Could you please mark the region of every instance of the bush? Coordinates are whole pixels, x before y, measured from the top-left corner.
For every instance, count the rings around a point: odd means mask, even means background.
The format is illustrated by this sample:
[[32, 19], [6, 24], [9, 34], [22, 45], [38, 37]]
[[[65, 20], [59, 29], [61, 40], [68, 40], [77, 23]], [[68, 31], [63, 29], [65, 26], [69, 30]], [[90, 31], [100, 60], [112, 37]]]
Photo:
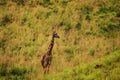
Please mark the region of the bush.
[[81, 8], [82, 12], [85, 14], [89, 14], [93, 11], [93, 7], [91, 6], [85, 6]]
[[26, 5], [24, 4], [28, 1], [26, 0], [11, 0], [14, 2], [18, 4], [19, 5]]
[[25, 79], [25, 78], [27, 74], [28, 72], [29, 74], [29, 70], [28, 69], [24, 67], [16, 66], [11, 65], [11, 63], [9, 62], [5, 62], [1, 64], [0, 65], [0, 77], [4, 77], [5, 79], [6, 80], [11, 80], [9, 79], [16, 80], [20, 80], [23, 79], [21, 80]]
[[72, 29], [71, 23], [69, 19], [65, 19], [64, 17], [63, 22], [64, 26], [65, 24], [65, 28], [64, 28], [67, 33], [70, 29]]
[[89, 55], [94, 56], [95, 50], [93, 49], [91, 49], [89, 53]]
[[67, 32], [72, 28], [71, 25], [72, 24], [67, 24], [65, 27], [65, 31]]
[[86, 30], [85, 33], [87, 35], [91, 35], [95, 36], [96, 34], [97, 33], [91, 30]]
[[90, 14], [86, 14], [85, 20], [86, 19], [87, 20], [91, 20]]
[[52, 4], [51, 0], [37, 0], [37, 4], [44, 5], [42, 6], [47, 7]]
[[75, 27], [77, 30], [80, 30], [82, 25], [79, 21]]
[[50, 11], [45, 12], [47, 11], [41, 11], [43, 10], [39, 11], [38, 11], [35, 16], [36, 16], [37, 19], [45, 19], [50, 18], [48, 17], [52, 14], [51, 13]]
[[1, 68], [0, 69], [0, 76], [6, 76], [7, 74], [7, 68], [3, 68], [5, 67]]
[[5, 5], [7, 2], [7, 0], [0, 0], [0, 5]]
[[0, 40], [0, 47], [3, 52], [5, 52], [5, 49], [6, 45], [5, 47], [6, 43], [6, 40], [4, 38], [1, 42]]
[[19, 75], [17, 76], [24, 75], [29, 72], [28, 71], [26, 68], [22, 67], [12, 67], [10, 70], [10, 74], [15, 75]]
[[74, 52], [73, 47], [68, 46], [68, 48], [67, 46], [65, 51], [67, 54], [67, 58], [66, 56], [67, 61], [70, 61], [73, 56], [74, 56]]
[[5, 15], [4, 15], [0, 21], [0, 26], [4, 26], [8, 24], [8, 23], [12, 23], [13, 22], [12, 15], [8, 14], [7, 14]]
[[21, 23], [22, 25], [26, 24], [24, 23], [27, 22], [29, 18], [29, 16], [27, 14], [23, 16]]
[[0, 76], [7, 76], [8, 72], [9, 73], [8, 69], [10, 65], [10, 63], [6, 62], [2, 62], [4, 63], [0, 64]]
[[66, 6], [68, 2], [73, 1], [71, 0], [61, 0], [59, 1], [63, 8], [64, 7]]

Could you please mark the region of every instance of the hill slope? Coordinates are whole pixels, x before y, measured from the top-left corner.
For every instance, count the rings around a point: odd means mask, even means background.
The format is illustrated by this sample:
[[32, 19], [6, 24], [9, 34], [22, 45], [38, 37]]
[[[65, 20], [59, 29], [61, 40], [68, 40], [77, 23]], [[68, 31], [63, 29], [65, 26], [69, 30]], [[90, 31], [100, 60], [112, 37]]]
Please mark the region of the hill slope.
[[44, 77], [42, 78], [45, 80], [119, 80], [120, 78], [119, 74], [120, 76], [120, 50], [118, 50], [112, 53], [111, 54], [111, 55], [97, 59], [97, 60], [90, 63], [86, 64], [85, 63], [80, 65], [80, 66], [75, 67], [70, 69], [64, 70], [64, 71], [57, 74], [51, 75], [47, 75]]
[[[119, 73], [119, 60], [116, 60], [119, 56], [120, 44], [120, 5], [120, 1], [118, 0], [61, 0], [7, 0], [0, 0], [0, 80], [10, 80], [8, 79], [16, 80], [21, 80], [25, 79], [27, 80], [56, 79], [82, 79], [86, 80], [96, 79], [113, 79], [117, 80]], [[49, 75], [43, 76], [43, 71], [40, 63], [42, 55], [46, 52], [50, 43], [51, 39], [51, 35], [54, 30], [59, 34], [60, 38], [55, 40], [55, 44], [53, 50], [53, 59]], [[100, 68], [96, 69], [93, 67], [101, 66]], [[107, 64], [106, 59], [110, 60]], [[114, 63], [114, 58], [116, 58], [115, 61]], [[100, 64], [99, 62], [100, 59]], [[110, 70], [110, 75], [109, 73]]]

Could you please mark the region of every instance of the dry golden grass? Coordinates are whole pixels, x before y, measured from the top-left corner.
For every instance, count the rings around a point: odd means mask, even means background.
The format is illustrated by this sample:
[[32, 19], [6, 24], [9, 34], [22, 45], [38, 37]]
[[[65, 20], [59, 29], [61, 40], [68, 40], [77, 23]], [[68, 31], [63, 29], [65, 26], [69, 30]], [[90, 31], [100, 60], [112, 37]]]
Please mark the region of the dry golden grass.
[[[56, 76], [56, 74], [61, 75], [58, 73], [62, 72], [67, 69], [68, 70], [72, 68], [83, 64], [86, 63], [92, 62], [100, 58], [108, 55], [112, 52], [118, 49], [120, 49], [120, 34], [119, 30], [114, 32], [106, 32], [102, 33], [102, 31], [100, 34], [101, 27], [103, 27], [107, 25], [112, 24], [112, 19], [116, 19], [120, 20], [116, 16], [117, 12], [113, 11], [104, 13], [104, 9], [108, 8], [110, 6], [114, 7], [113, 6], [112, 2], [109, 2], [109, 0], [86, 0], [82, 1], [76, 0], [69, 1], [66, 3], [64, 3], [64, 0], [58, 1], [58, 3], [54, 0], [50, 0], [52, 4], [46, 7], [41, 4], [42, 5], [37, 5], [37, 2], [33, 1], [33, 5], [27, 1], [25, 5], [18, 5], [14, 2], [10, 1], [8, 1], [6, 5], [0, 6], [0, 60], [0, 65], [7, 63], [10, 65], [14, 66], [18, 66], [27, 67], [30, 71], [26, 78], [28, 78], [32, 80], [35, 79], [40, 80], [45, 78], [47, 77], [43, 75], [43, 70], [40, 62], [43, 55], [47, 50], [51, 40], [51, 36], [53, 31], [55, 31], [59, 34], [60, 38], [61, 39], [56, 39], [55, 42], [53, 50], [53, 61], [50, 69], [50, 73], [54, 76]], [[3, 17], [4, 19], [7, 14], [8, 23], [7, 21], [4, 26], [3, 22], [2, 24]], [[102, 11], [100, 12], [101, 7], [104, 3], [105, 6], [103, 8], [103, 13]], [[117, 26], [120, 24], [115, 21], [115, 26]], [[107, 37], [103, 35], [107, 33], [106, 35], [111, 37]], [[8, 22], [10, 18], [11, 22]], [[108, 5], [107, 7], [107, 3], [108, 1]]]

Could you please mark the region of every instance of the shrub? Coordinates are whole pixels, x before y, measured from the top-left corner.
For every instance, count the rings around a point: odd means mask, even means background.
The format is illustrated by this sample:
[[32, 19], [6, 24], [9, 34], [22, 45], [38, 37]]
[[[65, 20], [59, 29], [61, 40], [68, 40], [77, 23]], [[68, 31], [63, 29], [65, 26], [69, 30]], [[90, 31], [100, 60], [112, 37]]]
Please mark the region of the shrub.
[[38, 11], [35, 16], [36, 16], [37, 19], [43, 19], [50, 18], [48, 17], [52, 14], [51, 13], [50, 11], [45, 12], [47, 11], [41, 11], [43, 10], [39, 11]]
[[7, 0], [0, 0], [0, 5], [5, 5], [7, 2]]
[[65, 27], [65, 31], [67, 32], [72, 28], [71, 25], [72, 24], [67, 24]]
[[86, 19], [87, 20], [91, 20], [90, 14], [86, 14], [85, 20]]
[[29, 1], [25, 0], [11, 0], [14, 2], [18, 4], [19, 5], [26, 5], [24, 4]]
[[93, 49], [91, 49], [89, 53], [89, 55], [94, 56], [95, 50]]
[[72, 47], [68, 46], [67, 45], [65, 52], [68, 54], [73, 54], [73, 52], [74, 52]]
[[42, 6], [47, 7], [52, 4], [51, 0], [37, 0], [37, 4], [44, 5]]
[[72, 29], [71, 23], [69, 19], [63, 19], [63, 22], [65, 26], [65, 28], [64, 28], [67, 33], [70, 29]]
[[17, 76], [23, 75], [29, 72], [28, 71], [26, 68], [22, 67], [12, 67], [10, 70], [10, 74], [15, 75], [19, 75]]
[[82, 25], [79, 21], [75, 27], [77, 30], [80, 30]]
[[80, 9], [82, 10], [84, 14], [88, 14], [93, 11], [93, 7], [91, 6], [85, 6]]
[[[20, 67], [17, 67], [13, 66], [15, 67], [10, 66], [12, 67], [8, 67], [4, 70], [4, 74], [5, 80], [26, 80], [27, 78], [27, 73], [30, 71], [26, 68], [18, 66]], [[3, 74], [3, 73], [2, 72], [2, 74]]]
[[5, 49], [6, 45], [5, 47], [6, 43], [6, 40], [4, 38], [1, 42], [0, 40], [0, 47], [3, 52], [5, 52]]
[[27, 14], [23, 16], [21, 23], [22, 25], [26, 24], [24, 23], [27, 22], [29, 18], [29, 16]]
[[71, 0], [61, 0], [59, 1], [63, 8], [64, 7], [66, 6], [68, 2], [73, 1]]
[[10, 63], [8, 62], [2, 62], [4, 63], [0, 64], [0, 76], [7, 76], [9, 73], [9, 69]]
[[85, 33], [87, 35], [91, 35], [95, 36], [96, 34], [97, 33], [91, 30], [86, 30]]
[[0, 22], [0, 26], [4, 26], [8, 24], [8, 23], [12, 23], [13, 21], [12, 16], [9, 14], [7, 14], [3, 16]]
[[0, 69], [0, 76], [6, 76], [7, 74], [7, 68], [3, 67], [1, 68]]
[[73, 47], [67, 46], [65, 51], [67, 54], [67, 58], [66, 56], [67, 61], [70, 61], [71, 59], [74, 55]]

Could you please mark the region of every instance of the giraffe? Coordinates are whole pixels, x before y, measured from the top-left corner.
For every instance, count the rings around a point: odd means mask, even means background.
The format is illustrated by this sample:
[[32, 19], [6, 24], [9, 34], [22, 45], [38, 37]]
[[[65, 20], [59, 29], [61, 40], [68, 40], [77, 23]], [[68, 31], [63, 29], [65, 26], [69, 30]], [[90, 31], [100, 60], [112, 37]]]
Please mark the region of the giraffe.
[[48, 73], [49, 72], [50, 64], [51, 66], [52, 56], [52, 51], [54, 44], [54, 39], [56, 38], [60, 38], [58, 34], [54, 31], [52, 35], [52, 39], [47, 51], [43, 56], [41, 62], [44, 72], [44, 74]]

